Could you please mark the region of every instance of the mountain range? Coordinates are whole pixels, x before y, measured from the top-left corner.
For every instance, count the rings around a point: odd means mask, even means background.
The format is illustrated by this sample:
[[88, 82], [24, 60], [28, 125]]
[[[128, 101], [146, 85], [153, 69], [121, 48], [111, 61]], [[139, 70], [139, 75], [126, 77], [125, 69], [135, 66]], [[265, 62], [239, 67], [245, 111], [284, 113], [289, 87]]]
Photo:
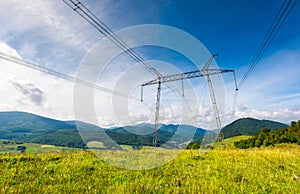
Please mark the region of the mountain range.
[[[78, 121], [62, 121], [24, 112], [11, 112], [0, 112], [0, 139], [5, 139], [46, 144], [74, 147], [85, 147], [87, 142], [92, 141], [100, 141], [107, 147], [118, 147], [118, 144], [122, 144], [136, 146], [147, 145], [152, 146], [154, 124], [141, 124], [107, 129], [99, 127], [95, 125]], [[177, 142], [183, 143], [191, 138], [196, 139], [202, 138], [206, 132], [211, 133], [214, 132], [188, 125], [160, 124], [158, 132], [158, 145], [166, 144], [170, 140]], [[272, 129], [277, 129], [288, 126], [285, 124], [273, 121], [263, 120], [259, 120], [251, 118], [243, 118], [235, 121], [224, 127], [223, 129], [225, 137], [231, 137], [241, 135], [254, 135], [265, 127]], [[116, 143], [114, 144], [107, 140], [107, 135]], [[78, 127], [85, 130], [77, 130]], [[83, 131], [85, 134], [80, 135]], [[83, 137], [84, 141], [80, 138]]]

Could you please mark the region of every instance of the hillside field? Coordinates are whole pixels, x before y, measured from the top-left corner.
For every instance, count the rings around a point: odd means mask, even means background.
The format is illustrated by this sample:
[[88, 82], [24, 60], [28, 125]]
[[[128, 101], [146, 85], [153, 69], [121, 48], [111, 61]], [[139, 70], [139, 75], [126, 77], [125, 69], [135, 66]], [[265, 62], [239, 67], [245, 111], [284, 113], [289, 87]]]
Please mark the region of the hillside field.
[[174, 160], [165, 165], [159, 167], [155, 169], [138, 171], [122, 169], [112, 166], [102, 161], [96, 157], [89, 151], [82, 151], [54, 153], [39, 153], [5, 154], [0, 155], [0, 171], [1, 175], [0, 184], [0, 193], [298, 193], [300, 189], [300, 146], [295, 144], [281, 144], [274, 147], [248, 149], [244, 150], [235, 149], [230, 146], [227, 150], [217, 149], [209, 150], [205, 155], [199, 155], [199, 150], [186, 150]]
[[3, 154], [17, 154], [21, 152], [16, 148], [19, 146], [25, 146], [26, 148], [26, 153], [51, 153], [66, 152], [70, 152], [78, 150], [83, 150], [78, 148], [73, 148], [57, 146], [44, 144], [28, 143], [22, 143], [11, 140], [1, 140], [0, 138], [0, 155]]

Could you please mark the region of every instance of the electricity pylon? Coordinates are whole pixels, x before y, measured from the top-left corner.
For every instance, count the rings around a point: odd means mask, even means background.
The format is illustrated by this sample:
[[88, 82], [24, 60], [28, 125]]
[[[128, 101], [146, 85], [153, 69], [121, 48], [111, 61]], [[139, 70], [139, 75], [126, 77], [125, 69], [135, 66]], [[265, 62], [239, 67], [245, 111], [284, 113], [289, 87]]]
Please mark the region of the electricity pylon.
[[157, 141], [157, 136], [159, 113], [160, 104], [161, 86], [162, 83], [170, 82], [180, 80], [188, 79], [206, 76], [208, 84], [210, 90], [210, 94], [218, 129], [221, 131], [221, 140], [224, 148], [225, 148], [224, 139], [221, 129], [221, 123], [219, 113], [211, 79], [210, 80], [210, 75], [212, 75], [230, 72], [234, 72], [234, 70], [216, 69], [208, 69], [214, 57], [218, 54], [212, 55], [202, 70], [198, 70], [179, 74], [164, 76], [154, 68], [149, 66], [141, 56], [132, 49], [106, 25], [94, 14], [85, 6], [78, 0], [63, 0], [64, 2], [97, 30], [114, 43], [137, 62], [142, 64], [146, 69], [157, 77], [156, 79], [148, 82], [142, 85], [142, 89], [144, 86], [158, 84], [156, 101], [155, 120], [155, 124], [153, 142], [153, 146], [156, 147]]
[[157, 147], [157, 138], [159, 119], [160, 104], [161, 90], [161, 84], [163, 83], [177, 81], [186, 79], [190, 79], [200, 77], [206, 77], [210, 93], [211, 100], [215, 117], [216, 121], [217, 127], [220, 132], [221, 141], [224, 149], [226, 148], [226, 146], [224, 140], [224, 134], [223, 134], [221, 121], [218, 108], [217, 102], [214, 91], [213, 86], [212, 80], [211, 80], [210, 76], [213, 75], [231, 72], [233, 73], [235, 82], [236, 90], [238, 90], [237, 87], [235, 74], [234, 70], [230, 69], [211, 69], [209, 68], [215, 56], [219, 55], [217, 54], [213, 54], [209, 59], [202, 69], [188, 72], [170, 75], [164, 76], [160, 76], [156, 79], [147, 82], [141, 85], [141, 101], [143, 101], [143, 87], [146, 86], [158, 84], [156, 100], [155, 115], [155, 122], [153, 138], [153, 147]]

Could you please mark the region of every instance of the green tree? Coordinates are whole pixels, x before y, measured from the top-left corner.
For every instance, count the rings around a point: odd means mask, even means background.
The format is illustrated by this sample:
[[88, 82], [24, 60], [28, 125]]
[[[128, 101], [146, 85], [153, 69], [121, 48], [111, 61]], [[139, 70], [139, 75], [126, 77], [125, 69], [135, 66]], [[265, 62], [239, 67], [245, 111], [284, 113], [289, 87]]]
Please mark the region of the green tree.
[[26, 150], [27, 149], [26, 146], [19, 146], [18, 145], [17, 150], [21, 151], [21, 153], [24, 153]]
[[281, 129], [277, 130], [272, 130], [268, 128], [263, 128], [261, 131], [251, 138], [246, 140], [242, 140], [234, 143], [235, 147], [244, 149], [246, 148], [257, 147], [274, 145], [280, 143], [296, 143], [300, 145], [300, 120], [297, 122], [291, 122], [291, 126], [289, 127], [285, 127]]

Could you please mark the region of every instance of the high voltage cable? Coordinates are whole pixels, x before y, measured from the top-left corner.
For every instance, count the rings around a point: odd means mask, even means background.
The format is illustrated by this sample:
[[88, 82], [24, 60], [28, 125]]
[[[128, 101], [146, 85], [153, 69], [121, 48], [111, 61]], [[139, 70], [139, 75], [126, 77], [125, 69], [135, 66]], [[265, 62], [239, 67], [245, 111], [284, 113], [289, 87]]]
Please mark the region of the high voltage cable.
[[[265, 52], [267, 50], [271, 43], [274, 38], [286, 20], [291, 11], [294, 7], [296, 4], [298, 0], [284, 0], [272, 23], [258, 49], [248, 68], [247, 69], [238, 85], [238, 88], [242, 88], [241, 87], [249, 77], [253, 71], [257, 64], [261, 59]], [[237, 102], [238, 94], [239, 91], [237, 90], [234, 96], [234, 101], [232, 109], [233, 109], [233, 115], [235, 110]]]
[[249, 77], [253, 71], [255, 67], [262, 57], [272, 41], [279, 30], [282, 26], [283, 24], [286, 20], [291, 11], [294, 7], [296, 4], [298, 0], [285, 0], [281, 6], [267, 33], [262, 42], [255, 56], [252, 60], [244, 75], [239, 84], [239, 89]]
[[74, 1], [75, 0], [63, 0], [66, 4], [76, 12], [84, 19], [89, 23], [98, 31], [104, 35], [106, 37], [113, 42], [127, 54], [137, 62], [142, 64], [147, 70], [154, 74], [158, 77], [159, 77], [163, 76], [154, 68], [149, 66], [142, 57], [131, 48], [119, 37], [103, 22], [94, 14], [78, 0]]
[[9, 61], [14, 63], [19, 64], [26, 67], [54, 76], [62, 79], [76, 83], [89, 87], [99, 90], [106, 93], [118, 95], [118, 96], [131, 99], [134, 100], [140, 101], [140, 100], [131, 96], [128, 96], [119, 92], [106, 88], [100, 86], [74, 77], [55, 71], [39, 65], [33, 63], [28, 61], [26, 61], [16, 57], [0, 52], [0, 59], [5, 59], [3, 60]]
[[[222, 11], [221, 7], [222, 3], [221, 5], [221, 0], [217, 0], [218, 2], [218, 13], [217, 18], [218, 16], [217, 21], [217, 53], [220, 54], [220, 50], [221, 34], [221, 20], [222, 16], [221, 9]], [[221, 56], [218, 56], [218, 60], [220, 57]], [[220, 62], [220, 61], [221, 60], [217, 61]]]

